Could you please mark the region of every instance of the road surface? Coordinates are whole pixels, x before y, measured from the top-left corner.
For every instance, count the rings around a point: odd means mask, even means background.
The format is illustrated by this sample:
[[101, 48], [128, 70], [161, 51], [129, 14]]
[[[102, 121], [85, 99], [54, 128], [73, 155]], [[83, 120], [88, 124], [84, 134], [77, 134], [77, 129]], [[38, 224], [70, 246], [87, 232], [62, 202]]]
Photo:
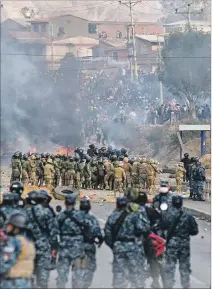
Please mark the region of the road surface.
[[[211, 228], [210, 223], [202, 220], [197, 220], [199, 225], [199, 234], [191, 239], [191, 261], [192, 267], [191, 284], [191, 288], [210, 288], [211, 280], [210, 282], [211, 266]], [[97, 256], [97, 271], [96, 271], [93, 283], [92, 288], [112, 288], [112, 255], [111, 251], [104, 243], [98, 251]], [[101, 205], [97, 203], [92, 203], [92, 212], [98, 219], [102, 228], [104, 228], [105, 223], [109, 214], [113, 211], [115, 204], [111, 204], [105, 203]], [[57, 273], [52, 270], [50, 284], [50, 288], [56, 288], [56, 283]], [[178, 272], [176, 275], [176, 283], [175, 288], [181, 288], [180, 279]], [[148, 279], [145, 288], [149, 288], [151, 283]], [[60, 204], [62, 203], [54, 200], [54, 207], [56, 204]], [[66, 288], [71, 288], [71, 283], [69, 282]]]

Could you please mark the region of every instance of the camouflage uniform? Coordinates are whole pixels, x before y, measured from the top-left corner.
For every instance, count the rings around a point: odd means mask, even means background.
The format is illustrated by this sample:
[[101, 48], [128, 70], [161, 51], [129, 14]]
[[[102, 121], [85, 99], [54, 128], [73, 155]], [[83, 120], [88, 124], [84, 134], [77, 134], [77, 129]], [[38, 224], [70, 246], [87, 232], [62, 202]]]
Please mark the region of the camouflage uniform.
[[38, 155], [36, 160], [37, 166], [37, 174], [38, 184], [39, 186], [43, 186], [44, 176], [44, 167], [43, 163]]
[[61, 165], [61, 161], [59, 157], [56, 157], [54, 161], [53, 161], [55, 172], [54, 183], [55, 187], [59, 186], [60, 185], [60, 181]]
[[147, 187], [150, 195], [153, 194], [154, 188], [154, 184], [155, 172], [155, 168], [153, 167], [154, 161], [153, 159], [150, 159], [148, 164], [147, 167]]
[[189, 180], [190, 196], [192, 199], [194, 191], [195, 187], [194, 189], [195, 185], [194, 187], [193, 173], [192, 173], [196, 166], [196, 163], [191, 163], [188, 167], [188, 174]]
[[205, 171], [204, 167], [201, 166], [201, 163], [198, 162], [194, 168], [192, 170], [193, 189], [193, 194], [195, 199], [196, 198], [201, 200], [203, 199], [204, 187], [205, 175]]
[[65, 180], [66, 166], [66, 162], [68, 158], [66, 157], [68, 156], [63, 156], [62, 160], [61, 161], [61, 185], [64, 186], [65, 186]]
[[92, 161], [91, 164], [91, 185], [93, 189], [97, 189], [97, 183], [98, 179], [97, 176], [98, 172], [97, 167], [97, 162]]
[[125, 157], [123, 161], [124, 162], [123, 167], [124, 170], [126, 175], [126, 182], [125, 187], [131, 187], [132, 181], [132, 176], [131, 178], [132, 171], [132, 167], [130, 163], [128, 162], [128, 158]]
[[142, 288], [144, 284], [143, 276], [141, 275], [140, 260], [145, 258], [142, 255], [137, 238], [142, 236], [142, 234], [145, 234], [145, 227], [141, 219], [138, 214], [133, 212], [128, 214], [123, 222], [117, 235], [118, 236], [114, 236], [113, 231], [117, 220], [123, 212], [124, 210], [120, 209], [116, 209], [109, 217], [105, 226], [104, 233], [105, 231], [105, 241], [108, 246], [113, 250], [113, 288], [128, 288], [128, 282], [132, 283], [131, 284], [132, 288]]
[[27, 156], [26, 158], [25, 156], [21, 162], [22, 170], [22, 178], [21, 180], [24, 185], [28, 185], [29, 179], [28, 173], [29, 169], [29, 164]]
[[48, 283], [50, 270], [51, 260], [51, 251], [57, 249], [58, 245], [57, 239], [58, 231], [56, 220], [54, 219], [50, 210], [43, 205], [39, 204], [26, 208], [26, 212], [28, 221], [28, 228], [31, 232], [35, 245], [36, 249], [35, 268], [35, 273], [36, 277], [37, 285], [42, 288], [48, 288]]
[[72, 158], [72, 161], [68, 160], [65, 165], [66, 166], [65, 179], [65, 185], [67, 186], [71, 186], [69, 185], [73, 186], [74, 184], [75, 174], [76, 174], [75, 170], [76, 168], [75, 163]]
[[[183, 212], [177, 225], [171, 237], [169, 242], [166, 247], [165, 260], [164, 270], [165, 276], [165, 288], [173, 288], [175, 281], [174, 279], [177, 261], [179, 260], [179, 268], [181, 279], [181, 283], [183, 288], [190, 288], [190, 276], [191, 272], [190, 263], [190, 235], [198, 235], [198, 226], [193, 216], [189, 215], [187, 212]], [[169, 230], [177, 217], [180, 213], [182, 209], [173, 208], [163, 217], [162, 228], [165, 230]]]
[[86, 162], [86, 163], [83, 170], [84, 180], [85, 178], [84, 184], [84, 188], [86, 189], [90, 189], [91, 187], [91, 166], [90, 162]]
[[99, 162], [97, 166], [97, 172], [98, 180], [97, 182], [98, 186], [100, 189], [104, 189], [104, 183], [105, 171], [105, 167], [103, 163], [104, 162]]
[[105, 161], [104, 163], [105, 171], [104, 182], [106, 191], [108, 189], [112, 190], [112, 181], [114, 177], [114, 168], [112, 163], [108, 161]]
[[119, 164], [119, 166], [114, 169], [114, 187], [115, 195], [117, 194], [117, 190], [119, 193], [123, 193], [123, 184], [126, 180], [126, 175], [124, 170], [121, 164]]
[[14, 181], [20, 181], [22, 172], [21, 162], [18, 156], [16, 157], [17, 156], [13, 157], [11, 161], [12, 165], [12, 169], [11, 182]]
[[139, 178], [139, 184], [141, 189], [145, 189], [147, 185], [147, 167], [146, 158], [142, 158], [139, 165], [138, 164]]
[[138, 171], [139, 164], [139, 160], [137, 160], [133, 163], [132, 168], [132, 179], [133, 187], [139, 187], [139, 169]]
[[50, 193], [52, 193], [54, 188], [54, 182], [53, 184], [54, 180], [55, 171], [54, 169], [53, 162], [50, 158], [49, 160], [48, 158], [47, 163], [44, 168], [44, 177], [45, 185], [47, 189]]
[[169, 193], [160, 193], [156, 195], [153, 199], [152, 203], [155, 209], [156, 209], [160, 210], [160, 206], [163, 202], [164, 203], [168, 204], [169, 207], [171, 207], [172, 198], [172, 194], [168, 192]]
[[184, 176], [186, 172], [185, 168], [183, 167], [183, 163], [181, 163], [177, 166], [176, 171], [176, 176], [177, 190], [176, 188], [177, 193], [181, 193], [182, 189], [182, 185]]
[[29, 172], [30, 182], [32, 186], [37, 186], [38, 184], [37, 170], [37, 166], [36, 159], [34, 155], [32, 155], [29, 161]]
[[0, 288], [32, 288], [31, 279], [33, 273], [35, 250], [33, 243], [28, 240], [25, 236], [20, 234], [13, 237], [8, 237], [6, 243], [1, 247], [0, 256], [0, 274], [1, 278], [0, 283]]
[[[72, 264], [72, 288], [82, 288], [81, 284], [82, 280], [82, 270], [86, 264], [84, 264], [84, 238], [81, 227], [84, 223], [84, 213], [73, 209], [66, 209], [65, 211], [60, 213], [57, 217], [57, 221], [58, 223], [60, 234], [59, 253], [57, 271], [58, 271], [57, 288], [64, 288], [68, 280], [69, 272], [69, 268]], [[71, 218], [74, 217], [81, 225], [78, 224]]]
[[89, 213], [84, 212], [85, 216], [85, 220], [86, 222], [89, 226], [89, 232], [87, 238], [84, 239], [85, 243], [84, 245], [85, 253], [87, 260], [87, 268], [82, 271], [84, 271], [83, 276], [83, 287], [81, 288], [89, 288], [92, 284], [94, 274], [96, 270], [96, 247], [94, 242], [95, 238], [102, 239], [103, 239], [103, 235], [102, 235], [99, 223], [96, 217], [93, 215]]

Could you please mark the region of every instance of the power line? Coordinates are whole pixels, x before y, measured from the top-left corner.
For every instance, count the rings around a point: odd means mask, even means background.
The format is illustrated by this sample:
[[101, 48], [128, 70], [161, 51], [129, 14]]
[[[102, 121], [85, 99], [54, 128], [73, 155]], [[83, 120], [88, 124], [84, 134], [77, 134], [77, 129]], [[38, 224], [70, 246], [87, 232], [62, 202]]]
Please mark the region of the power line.
[[[51, 54], [37, 54], [17, 53], [1, 53], [0, 55], [3, 56], [24, 56], [47, 57], [51, 57]], [[163, 56], [163, 58], [188, 58], [195, 59], [193, 58], [202, 59], [209, 59], [212, 57], [210, 56], [166, 56], [168, 57]], [[107, 56], [101, 56], [100, 59], [96, 59], [98, 58], [94, 56], [87, 56], [87, 57], [98, 60], [105, 59], [113, 59]], [[144, 54], [145, 55], [139, 55], [138, 58], [150, 59], [154, 59], [157, 58], [153, 56], [149, 57]], [[65, 55], [55, 54], [54, 55], [54, 56], [63, 57], [65, 57]], [[123, 57], [118, 57], [120, 58], [127, 59], [127, 55], [126, 57], [122, 56]], [[76, 58], [75, 59], [75, 60], [80, 62], [80, 60]], [[83, 61], [83, 56], [82, 59]]]

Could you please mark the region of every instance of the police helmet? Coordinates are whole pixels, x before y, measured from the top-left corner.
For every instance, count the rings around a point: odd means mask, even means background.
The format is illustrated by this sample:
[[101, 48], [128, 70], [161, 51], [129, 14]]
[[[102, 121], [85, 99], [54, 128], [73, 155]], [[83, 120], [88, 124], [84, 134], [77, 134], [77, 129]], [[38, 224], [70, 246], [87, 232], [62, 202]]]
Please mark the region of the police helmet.
[[140, 192], [139, 193], [138, 197], [135, 201], [136, 203], [140, 205], [145, 205], [148, 201], [148, 197], [146, 192], [142, 191]]
[[68, 205], [72, 205], [76, 204], [76, 197], [72, 191], [70, 191], [65, 197], [65, 204]]
[[37, 190], [31, 190], [33, 191], [29, 191], [27, 195], [27, 198], [31, 200], [34, 200], [35, 199], [38, 192]]
[[124, 157], [123, 155], [120, 155], [118, 159], [120, 160], [118, 161], [123, 161]]
[[48, 192], [44, 190], [37, 190], [39, 191], [34, 191], [37, 193], [33, 194], [33, 198], [36, 200], [40, 199], [41, 200], [46, 200], [48, 197]]
[[199, 158], [198, 157], [194, 157], [193, 160], [193, 161], [197, 163], [198, 161], [199, 163]]
[[52, 198], [47, 191], [42, 189], [42, 190], [37, 191], [40, 192], [36, 195], [42, 195], [46, 200], [50, 201]]
[[4, 201], [9, 202], [7, 201], [12, 202], [14, 201], [14, 193], [8, 192], [7, 192], [3, 194], [3, 203]]
[[68, 156], [66, 155], [64, 155], [63, 158], [64, 161], [67, 161], [68, 160]]
[[87, 197], [83, 197], [80, 201], [80, 210], [85, 211], [89, 211], [91, 209], [91, 205], [90, 201]]
[[90, 144], [89, 147], [89, 148], [94, 149], [95, 147], [95, 145], [94, 144]]
[[112, 152], [113, 149], [112, 146], [109, 146], [108, 149], [109, 152]]
[[26, 152], [23, 156], [23, 159], [26, 159], [24, 160], [28, 159], [28, 154]]
[[186, 152], [184, 155], [185, 158], [188, 158], [189, 156], [188, 152], [187, 154]]
[[75, 161], [74, 160], [74, 159], [71, 155], [69, 158], [70, 163], [71, 162]]
[[181, 208], [183, 204], [183, 200], [182, 196], [178, 195], [174, 195], [172, 198], [172, 206], [176, 208]]
[[128, 203], [128, 198], [125, 196], [121, 196], [123, 197], [118, 197], [116, 201], [117, 208], [119, 208], [126, 207]]
[[18, 181], [14, 181], [10, 186], [10, 192], [13, 193], [18, 193], [20, 195], [22, 194], [24, 190], [24, 186], [22, 182]]
[[113, 161], [117, 160], [117, 155], [115, 154], [114, 153], [111, 157], [112, 162]]
[[12, 213], [9, 217], [7, 223], [6, 221], [7, 225], [12, 225], [19, 228], [23, 229], [26, 228], [26, 215], [22, 213], [18, 212], [16, 212]]
[[125, 153], [127, 153], [127, 149], [123, 148], [121, 148], [121, 152], [124, 156]]
[[17, 152], [15, 153], [14, 153], [13, 157], [18, 158], [19, 157], [19, 153]]

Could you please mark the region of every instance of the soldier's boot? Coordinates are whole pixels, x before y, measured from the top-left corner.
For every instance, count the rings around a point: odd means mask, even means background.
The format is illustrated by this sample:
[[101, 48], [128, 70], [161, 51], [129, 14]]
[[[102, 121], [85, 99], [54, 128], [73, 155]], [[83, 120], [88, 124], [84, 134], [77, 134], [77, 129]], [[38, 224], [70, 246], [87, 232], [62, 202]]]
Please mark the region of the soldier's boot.
[[108, 190], [110, 189], [108, 182], [105, 182], [105, 189]]

